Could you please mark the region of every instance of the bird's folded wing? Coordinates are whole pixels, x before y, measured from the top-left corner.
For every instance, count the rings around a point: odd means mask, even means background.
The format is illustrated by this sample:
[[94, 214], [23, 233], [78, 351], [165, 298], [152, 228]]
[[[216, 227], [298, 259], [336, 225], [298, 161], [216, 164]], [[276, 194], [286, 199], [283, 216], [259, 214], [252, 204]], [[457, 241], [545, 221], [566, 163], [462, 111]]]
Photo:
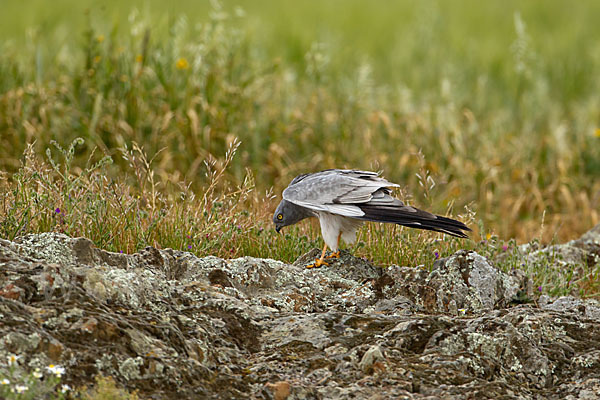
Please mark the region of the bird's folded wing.
[[365, 171], [347, 170], [329, 170], [313, 174], [299, 176], [284, 190], [283, 195], [284, 199], [298, 205], [317, 211], [324, 211], [346, 216], [357, 217], [363, 216], [364, 212], [355, 205], [374, 201], [384, 204], [394, 205], [401, 202], [388, 195], [389, 191], [388, 187], [397, 187], [398, 185], [381, 178], [375, 173]]

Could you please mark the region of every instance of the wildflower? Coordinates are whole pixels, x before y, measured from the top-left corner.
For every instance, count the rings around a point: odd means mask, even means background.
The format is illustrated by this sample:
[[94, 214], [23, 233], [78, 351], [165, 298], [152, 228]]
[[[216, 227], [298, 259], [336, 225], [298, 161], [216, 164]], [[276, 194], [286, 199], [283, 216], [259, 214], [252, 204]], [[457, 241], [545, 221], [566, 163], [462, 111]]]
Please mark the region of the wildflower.
[[42, 378], [43, 374], [40, 372], [39, 368], [36, 368], [32, 374], [33, 376], [34, 377], [38, 379]]
[[6, 378], [5, 378], [1, 380], [0, 383], [2, 385], [9, 385], [10, 383], [10, 381]]
[[192, 245], [190, 243], [188, 246], [188, 249], [192, 249]]
[[18, 356], [11, 354], [12, 355], [8, 356], [8, 365], [11, 366], [15, 365], [18, 362], [16, 361], [22, 357]]
[[503, 251], [507, 251], [508, 250], [508, 246], [507, 245], [503, 245], [502, 248]]
[[492, 234], [488, 233], [486, 235], [486, 240], [490, 240], [491, 239], [491, 235]]
[[20, 394], [21, 394], [28, 390], [28, 387], [23, 385], [16, 385], [15, 388], [16, 392]]
[[542, 292], [542, 286], [538, 286], [538, 291], [541, 292]]
[[179, 58], [176, 63], [176, 68], [180, 70], [185, 70], [189, 69], [189, 64], [186, 58]]
[[97, 36], [96, 39], [98, 43], [102, 43], [103, 42], [105, 38], [104, 35], [101, 34]]
[[100, 62], [101, 61], [101, 57], [102, 56], [98, 55], [94, 57], [93, 62], [96, 64]]
[[61, 387], [61, 393], [65, 393], [72, 390], [72, 389], [69, 385], [65, 384], [64, 383]]
[[59, 378], [65, 373], [65, 369], [62, 367], [51, 364], [47, 367], [48, 371], [54, 374]]
[[55, 211], [56, 214], [60, 214], [61, 212], [60, 208], [56, 208]]
[[595, 137], [600, 138], [600, 128], [596, 128], [594, 133]]
[[438, 259], [439, 259], [440, 255], [438, 251], [435, 251], [434, 254], [435, 258]]

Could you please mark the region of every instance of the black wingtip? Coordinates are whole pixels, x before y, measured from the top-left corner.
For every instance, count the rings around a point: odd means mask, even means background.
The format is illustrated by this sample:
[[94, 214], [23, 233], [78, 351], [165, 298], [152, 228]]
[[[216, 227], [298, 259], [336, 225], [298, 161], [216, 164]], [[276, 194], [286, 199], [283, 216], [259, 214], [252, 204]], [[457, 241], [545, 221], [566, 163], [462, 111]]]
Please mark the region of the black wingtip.
[[412, 212], [404, 209], [396, 207], [376, 206], [366, 206], [359, 206], [365, 214], [361, 219], [376, 222], [381, 222], [392, 223], [413, 228], [433, 231], [443, 233], [460, 238], [469, 238], [465, 232], [469, 232], [472, 230], [461, 222], [453, 219], [437, 215], [434, 215], [424, 211], [412, 208]]

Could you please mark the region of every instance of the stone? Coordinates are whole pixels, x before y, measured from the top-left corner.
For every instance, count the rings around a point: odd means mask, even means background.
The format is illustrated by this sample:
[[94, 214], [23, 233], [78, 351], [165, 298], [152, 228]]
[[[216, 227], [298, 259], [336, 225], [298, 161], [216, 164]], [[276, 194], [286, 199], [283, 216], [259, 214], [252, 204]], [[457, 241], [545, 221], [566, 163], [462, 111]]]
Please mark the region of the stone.
[[[0, 284], [0, 360], [16, 353], [21, 366], [63, 365], [67, 370], [62, 380], [73, 387], [93, 385], [96, 374], [110, 375], [124, 388], [146, 398], [246, 398], [269, 399], [332, 398], [468, 399], [477, 398], [597, 399], [600, 392], [600, 303], [571, 295], [554, 298], [544, 295], [529, 303], [519, 299], [532, 296], [530, 279], [521, 271], [504, 272], [492, 261], [473, 251], [461, 251], [435, 262], [431, 270], [401, 266], [378, 267], [345, 252], [328, 267], [308, 270], [303, 267], [318, 254], [318, 248], [291, 263], [248, 257], [226, 260], [210, 256], [199, 258], [185, 251], [149, 248], [129, 255], [106, 252], [84, 238], [72, 238], [56, 233], [23, 236], [14, 241], [0, 240], [1, 265]], [[563, 254], [547, 267], [561, 269], [567, 263], [597, 263], [600, 229], [595, 228], [580, 239], [548, 248], [520, 247], [524, 262], [550, 254]]]

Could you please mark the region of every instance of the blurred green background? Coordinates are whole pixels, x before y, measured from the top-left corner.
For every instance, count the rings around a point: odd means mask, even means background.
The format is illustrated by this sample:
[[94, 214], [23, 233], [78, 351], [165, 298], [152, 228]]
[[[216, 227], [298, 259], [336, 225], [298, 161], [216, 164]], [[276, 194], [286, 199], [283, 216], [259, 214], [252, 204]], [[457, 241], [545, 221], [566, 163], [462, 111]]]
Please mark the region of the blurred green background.
[[[517, 11], [526, 23], [532, 49], [550, 63], [545, 66], [560, 85], [552, 90], [565, 95], [576, 95], [593, 88], [586, 79], [590, 62], [598, 62], [600, 47], [597, 35], [597, 21], [600, 14], [600, 3], [591, 0], [574, 2], [557, 0], [485, 2], [470, 0], [452, 2], [434, 1], [391, 1], [367, 2], [358, 0], [302, 1], [281, 0], [231, 1], [219, 2], [223, 10], [233, 15], [244, 15], [230, 23], [244, 31], [258, 47], [254, 50], [265, 56], [282, 58], [287, 62], [302, 67], [306, 53], [314, 42], [325, 43], [333, 64], [340, 68], [348, 68], [364, 62], [370, 62], [377, 80], [386, 83], [404, 83], [409, 86], [437, 84], [441, 73], [450, 73], [453, 66], [466, 74], [485, 72], [493, 78], [506, 78], [512, 63], [507, 63], [515, 37], [514, 15]], [[167, 40], [169, 30], [176, 19], [185, 16], [191, 25], [208, 21], [210, 12], [214, 12], [213, 2], [205, 1], [111, 1], [96, 2], [90, 1], [57, 0], [50, 3], [43, 0], [20, 1], [3, 0], [0, 18], [0, 39], [13, 41], [18, 45], [38, 45], [49, 60], [64, 46], [76, 46], [82, 41], [82, 34], [91, 24], [97, 31], [107, 33], [117, 28], [124, 36], [132, 29], [132, 11], [137, 10], [152, 27], [153, 41]]]
[[35, 142], [35, 150], [42, 158], [52, 139], [66, 145], [79, 136], [87, 142], [75, 155], [81, 169], [94, 147], [96, 158], [109, 154], [115, 162], [108, 171], [111, 177], [126, 176], [128, 166], [117, 149], [138, 142], [153, 159], [157, 179], [162, 183], [185, 181], [200, 193], [207, 183], [203, 164], [207, 159], [222, 165], [227, 147], [238, 137], [242, 144], [226, 172], [228, 186], [238, 185], [250, 172], [258, 189], [280, 191], [296, 173], [335, 167], [382, 169], [388, 179], [403, 183], [415, 204], [441, 212], [473, 212], [486, 230], [525, 241], [539, 235], [544, 241], [573, 238], [599, 222], [600, 194], [600, 1], [357, 1], [183, 1], [161, 2], [21, 1], [3, 0], [0, 18], [0, 133], [4, 145], [0, 153], [0, 168], [11, 173], [18, 169], [27, 143]]

